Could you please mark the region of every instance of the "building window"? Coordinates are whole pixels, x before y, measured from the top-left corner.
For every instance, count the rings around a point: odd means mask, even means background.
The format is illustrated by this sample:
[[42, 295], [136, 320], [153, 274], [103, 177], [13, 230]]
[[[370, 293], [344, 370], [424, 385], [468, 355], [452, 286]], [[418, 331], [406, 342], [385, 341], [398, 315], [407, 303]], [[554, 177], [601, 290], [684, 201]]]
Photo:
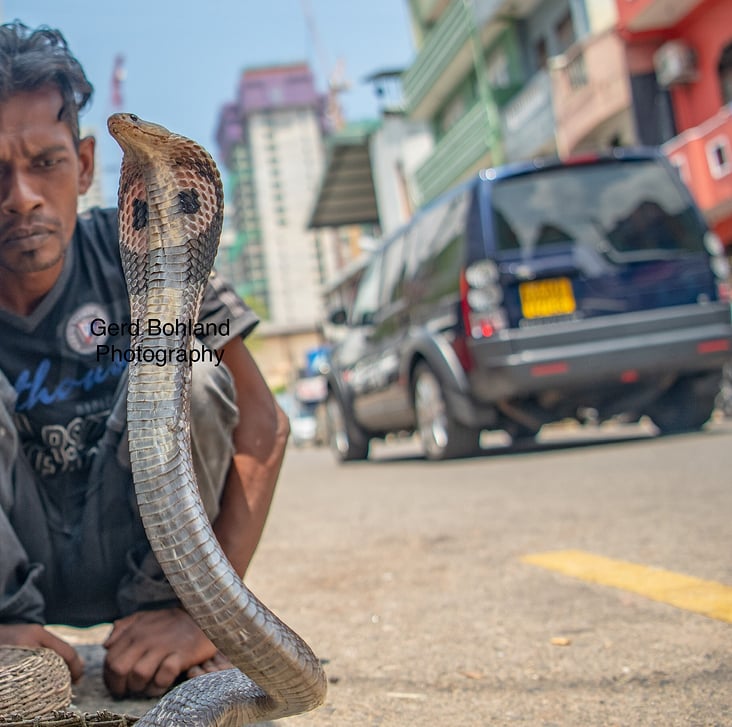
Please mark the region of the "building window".
[[730, 152], [730, 144], [727, 136], [717, 136], [708, 142], [705, 148], [706, 150], [707, 160], [711, 174], [714, 179], [719, 179], [731, 173], [732, 171], [732, 155]]
[[544, 69], [547, 65], [548, 55], [547, 42], [545, 38], [540, 38], [533, 45], [534, 53], [535, 65], [537, 69]]
[[440, 136], [443, 135], [463, 117], [466, 111], [466, 105], [463, 96], [458, 96], [452, 99], [444, 109], [438, 122]]
[[486, 67], [486, 73], [489, 84], [493, 88], [507, 88], [510, 84], [510, 78], [508, 58], [504, 50], [500, 50], [489, 57]]
[[690, 186], [691, 181], [689, 171], [687, 157], [683, 154], [675, 154], [669, 158], [670, 163], [672, 164], [678, 173], [682, 181], [687, 187]]
[[732, 43], [723, 50], [718, 67], [718, 71], [720, 83], [723, 105], [732, 102]]

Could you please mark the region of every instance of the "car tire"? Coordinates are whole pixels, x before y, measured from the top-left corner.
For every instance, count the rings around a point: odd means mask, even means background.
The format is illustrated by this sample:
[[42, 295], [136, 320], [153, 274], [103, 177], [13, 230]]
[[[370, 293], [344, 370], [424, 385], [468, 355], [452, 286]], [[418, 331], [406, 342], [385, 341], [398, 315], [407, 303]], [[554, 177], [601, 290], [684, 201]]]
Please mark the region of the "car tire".
[[424, 455], [428, 460], [444, 460], [476, 454], [480, 449], [479, 443], [480, 431], [466, 426], [456, 421], [447, 408], [442, 385], [438, 378], [426, 364], [419, 364], [415, 370], [413, 389], [413, 399], [416, 421]]
[[369, 446], [369, 438], [361, 428], [347, 415], [339, 398], [333, 391], [329, 390], [326, 402], [326, 413], [327, 435], [330, 447], [336, 458], [342, 462], [365, 460], [368, 456]]
[[666, 435], [696, 431], [702, 428], [714, 412], [716, 395], [714, 391], [706, 392], [697, 389], [695, 378], [683, 378], [678, 381], [652, 405], [648, 413], [661, 434]]
[[512, 421], [509, 425], [505, 427], [505, 431], [511, 436], [511, 448], [517, 450], [529, 449], [536, 444], [536, 438], [540, 431], [541, 427], [531, 427], [522, 423]]

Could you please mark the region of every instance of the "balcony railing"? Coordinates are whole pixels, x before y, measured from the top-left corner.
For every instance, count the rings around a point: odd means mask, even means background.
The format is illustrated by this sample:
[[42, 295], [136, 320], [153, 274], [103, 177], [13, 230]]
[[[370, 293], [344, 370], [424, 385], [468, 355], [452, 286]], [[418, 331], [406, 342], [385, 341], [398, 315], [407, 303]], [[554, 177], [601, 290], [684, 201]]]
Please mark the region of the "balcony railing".
[[631, 108], [632, 98], [623, 42], [613, 29], [575, 44], [562, 56], [552, 59], [551, 74], [558, 151], [563, 156], [574, 151], [608, 120]]
[[468, 39], [469, 29], [465, 7], [462, 0], [454, 0], [434, 27], [427, 35], [416, 59], [403, 78], [403, 89], [407, 108], [412, 114], [432, 89], [449, 64], [454, 60], [458, 52]]
[[420, 194], [420, 203], [425, 203], [449, 188], [463, 178], [492, 150], [497, 142], [493, 139], [485, 105], [479, 102], [474, 105], [445, 135], [438, 143], [430, 157], [416, 172], [416, 179]]
[[428, 118], [444, 99], [444, 95], [454, 88], [454, 84], [465, 74], [474, 62], [471, 34], [494, 18], [505, 0], [453, 0], [426, 37], [414, 62], [403, 77], [404, 98], [407, 110], [415, 118]]
[[540, 71], [534, 75], [524, 87], [502, 110], [502, 132], [505, 158], [508, 162], [527, 158], [538, 154], [552, 151], [555, 144], [555, 125], [552, 107], [551, 84], [547, 71]]

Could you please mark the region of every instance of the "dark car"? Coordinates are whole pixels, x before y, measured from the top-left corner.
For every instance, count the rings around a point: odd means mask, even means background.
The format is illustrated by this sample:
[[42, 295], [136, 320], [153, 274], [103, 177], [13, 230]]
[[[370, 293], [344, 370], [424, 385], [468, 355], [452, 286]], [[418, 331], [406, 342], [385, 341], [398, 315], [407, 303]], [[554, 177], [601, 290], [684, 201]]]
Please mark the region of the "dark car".
[[370, 440], [394, 432], [419, 431], [426, 457], [437, 460], [477, 452], [482, 429], [504, 429], [517, 441], [535, 436], [543, 424], [567, 418], [598, 421], [620, 416], [632, 422], [647, 414], [663, 434], [702, 428], [712, 413], [724, 364], [732, 347], [727, 263], [720, 240], [708, 230], [687, 189], [663, 155], [655, 150], [617, 149], [610, 153], [566, 161], [544, 160], [486, 170], [423, 209], [374, 253], [361, 279], [343, 340], [332, 351], [327, 407], [332, 447], [341, 461], [367, 458]]

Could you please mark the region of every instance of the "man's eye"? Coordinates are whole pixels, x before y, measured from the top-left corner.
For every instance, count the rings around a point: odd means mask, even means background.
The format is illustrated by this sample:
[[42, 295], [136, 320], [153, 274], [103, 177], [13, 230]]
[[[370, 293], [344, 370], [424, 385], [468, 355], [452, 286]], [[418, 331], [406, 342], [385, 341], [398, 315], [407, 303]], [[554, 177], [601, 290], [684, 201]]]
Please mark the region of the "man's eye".
[[58, 165], [62, 161], [60, 157], [49, 157], [37, 160], [36, 166], [42, 168], [52, 168]]

